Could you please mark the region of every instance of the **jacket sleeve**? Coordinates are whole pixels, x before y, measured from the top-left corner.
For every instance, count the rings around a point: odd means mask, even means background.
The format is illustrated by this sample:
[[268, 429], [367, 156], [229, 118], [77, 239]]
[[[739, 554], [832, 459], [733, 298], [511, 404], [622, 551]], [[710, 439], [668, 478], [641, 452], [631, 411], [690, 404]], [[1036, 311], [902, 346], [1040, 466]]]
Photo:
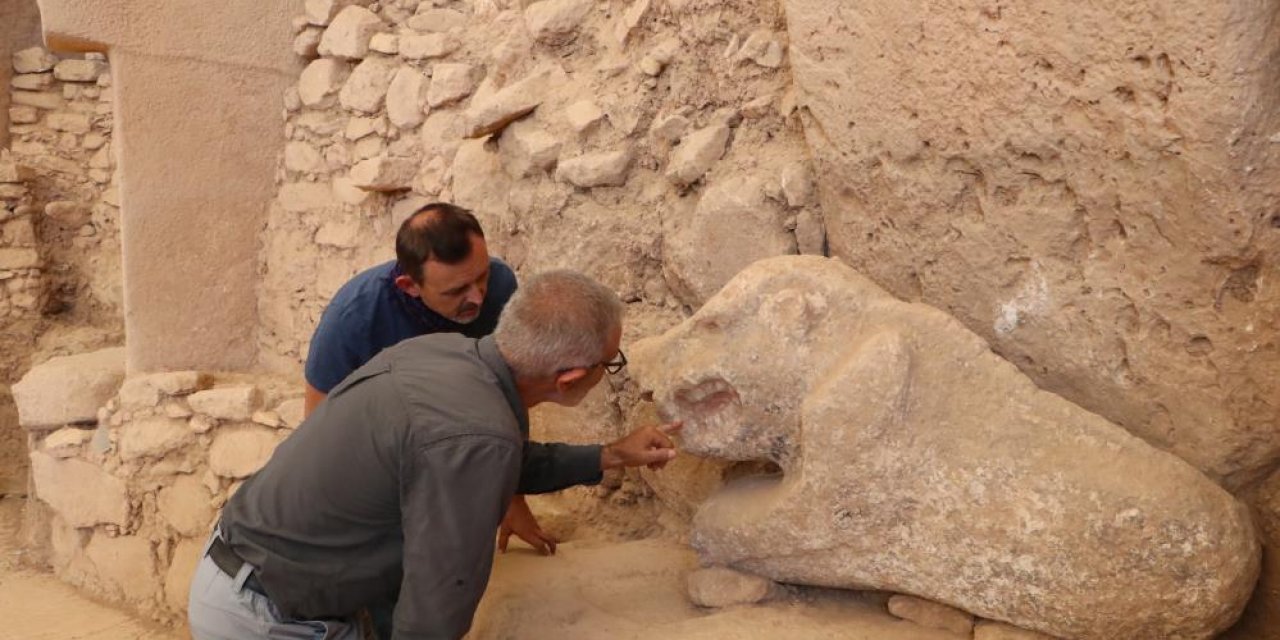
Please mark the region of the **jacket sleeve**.
[[395, 640], [457, 640], [469, 630], [475, 611], [487, 585], [493, 558], [495, 532], [517, 485], [520, 461], [520, 445], [515, 441], [487, 435], [461, 435], [428, 444], [404, 459], [401, 502], [404, 542], [403, 581], [393, 620]]
[[525, 440], [524, 444], [518, 492], [522, 494], [536, 494], [557, 491], [571, 486], [597, 483], [602, 479], [601, 462], [601, 447], [597, 445], [573, 445], [554, 443], [544, 444]]

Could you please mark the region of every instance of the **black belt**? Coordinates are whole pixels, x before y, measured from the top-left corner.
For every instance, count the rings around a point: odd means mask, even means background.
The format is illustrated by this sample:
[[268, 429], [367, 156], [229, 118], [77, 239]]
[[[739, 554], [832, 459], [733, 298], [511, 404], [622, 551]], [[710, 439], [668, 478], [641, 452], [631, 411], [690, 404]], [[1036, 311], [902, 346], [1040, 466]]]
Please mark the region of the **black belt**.
[[[241, 569], [245, 565], [245, 561], [236, 554], [219, 535], [215, 535], [209, 549], [208, 554], [218, 568], [233, 579], [237, 578]], [[254, 573], [250, 573], [243, 586], [263, 596], [267, 595], [261, 584]]]

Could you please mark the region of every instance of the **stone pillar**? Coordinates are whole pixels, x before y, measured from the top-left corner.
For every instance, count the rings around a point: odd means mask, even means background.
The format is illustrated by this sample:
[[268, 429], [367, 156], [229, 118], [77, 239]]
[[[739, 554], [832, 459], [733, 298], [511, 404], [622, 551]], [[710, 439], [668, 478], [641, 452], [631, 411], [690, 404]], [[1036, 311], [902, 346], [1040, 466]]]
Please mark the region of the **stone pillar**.
[[13, 53], [28, 47], [40, 44], [40, 17], [36, 0], [0, 0], [0, 16], [5, 17], [0, 23], [0, 148], [9, 147], [9, 116], [10, 96], [9, 89], [13, 71], [10, 61]]
[[185, 369], [236, 370], [252, 366], [256, 352], [256, 259], [259, 231], [274, 190], [274, 164], [283, 144], [280, 97], [299, 72], [291, 47], [291, 18], [302, 12], [302, 0], [271, 3], [243, 0], [213, 3], [186, 1], [151, 3], [132, 0], [44, 0], [40, 3], [46, 41], [52, 50], [110, 51], [116, 107], [115, 136], [119, 160], [127, 366], [130, 372]]

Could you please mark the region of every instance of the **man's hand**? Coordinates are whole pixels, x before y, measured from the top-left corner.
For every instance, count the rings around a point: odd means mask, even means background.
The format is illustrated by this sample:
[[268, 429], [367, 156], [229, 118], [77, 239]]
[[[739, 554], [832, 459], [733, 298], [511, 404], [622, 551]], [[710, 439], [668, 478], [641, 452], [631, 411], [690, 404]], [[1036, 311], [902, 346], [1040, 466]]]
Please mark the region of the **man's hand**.
[[641, 427], [620, 439], [603, 447], [601, 455], [601, 469], [606, 470], [621, 467], [647, 466], [651, 469], [660, 469], [676, 456], [675, 445], [669, 436], [679, 431], [683, 423], [677, 421], [665, 425]]
[[498, 548], [501, 552], [506, 553], [510, 536], [514, 533], [517, 537], [529, 544], [542, 555], [555, 555], [557, 540], [542, 530], [530, 509], [524, 495], [514, 495], [500, 526], [498, 540]]

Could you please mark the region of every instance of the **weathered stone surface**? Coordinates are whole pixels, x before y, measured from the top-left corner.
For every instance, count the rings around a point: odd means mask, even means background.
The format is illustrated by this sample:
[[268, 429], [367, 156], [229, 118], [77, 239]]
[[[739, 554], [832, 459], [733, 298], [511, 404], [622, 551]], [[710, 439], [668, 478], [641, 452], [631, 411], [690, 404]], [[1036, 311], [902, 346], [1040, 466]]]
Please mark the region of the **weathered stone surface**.
[[365, 57], [369, 49], [369, 41], [374, 34], [386, 30], [386, 26], [378, 16], [362, 6], [352, 5], [342, 9], [325, 30], [318, 46], [318, 53], [323, 56], [331, 56], [349, 59], [360, 59]]
[[94, 535], [84, 551], [96, 568], [98, 577], [102, 579], [110, 589], [117, 590], [127, 602], [138, 603], [151, 599], [159, 586], [154, 555], [150, 541], [139, 536], [120, 536]]
[[46, 92], [18, 91], [13, 91], [11, 95], [12, 103], [16, 105], [25, 105], [47, 110], [54, 110], [62, 108], [66, 102], [60, 95]]
[[287, 183], [281, 187], [278, 199], [282, 208], [287, 211], [294, 212], [312, 211], [322, 209], [334, 203], [332, 191], [328, 185], [320, 183], [300, 183]]
[[589, 188], [603, 186], [617, 186], [625, 184], [633, 155], [631, 148], [626, 148], [619, 150], [587, 154], [560, 161], [556, 172], [557, 178], [581, 188]]
[[548, 76], [544, 73], [535, 73], [528, 77], [505, 87], [483, 99], [477, 98], [472, 100], [465, 115], [466, 122], [464, 136], [470, 138], [477, 138], [500, 131], [510, 123], [526, 115], [535, 109], [543, 100], [547, 90]]
[[664, 270], [679, 296], [690, 304], [700, 304], [716, 292], [738, 271], [761, 258], [796, 253], [795, 239], [784, 227], [784, 213], [779, 205], [765, 196], [765, 178], [746, 173], [713, 183], [703, 194], [691, 216], [686, 220], [673, 221], [674, 228], [667, 231], [669, 240], [664, 246]]
[[814, 200], [815, 190], [810, 169], [803, 163], [794, 163], [787, 166], [783, 171], [781, 178], [781, 186], [788, 206], [795, 207], [807, 206]]
[[10, 270], [17, 269], [23, 269], [39, 267], [41, 262], [38, 252], [34, 249], [30, 248], [0, 248], [0, 269]]
[[117, 395], [117, 399], [121, 408], [128, 410], [149, 409], [158, 405], [161, 397], [160, 391], [138, 376], [126, 378], [121, 386]]
[[258, 426], [230, 426], [219, 429], [209, 450], [209, 460], [210, 470], [221, 477], [242, 478], [249, 476], [263, 466], [281, 440], [281, 436], [274, 429]]
[[157, 416], [138, 419], [128, 422], [121, 428], [118, 445], [121, 458], [126, 461], [144, 458], [158, 458], [191, 442], [193, 437], [185, 421]]
[[21, 74], [46, 72], [52, 70], [59, 61], [58, 57], [54, 55], [42, 47], [36, 46], [15, 52], [12, 57], [14, 71]]
[[92, 430], [72, 427], [68, 427], [59, 430], [46, 437], [42, 445], [42, 450], [53, 457], [61, 459], [75, 456], [80, 452], [83, 446], [94, 435]]
[[888, 590], [953, 604], [974, 614], [1065, 637], [1116, 638], [1207, 638], [1227, 627], [1239, 614], [1257, 576], [1259, 548], [1245, 507], [1185, 462], [1150, 446], [1100, 417], [1040, 389], [950, 316], [924, 305], [902, 303], [836, 260], [813, 257], [781, 257], [752, 264], [681, 326], [632, 348], [632, 372], [653, 394], [665, 418], [683, 419], [682, 449], [732, 460], [768, 460], [780, 466], [785, 479], [747, 481], [713, 495], [695, 516], [692, 543], [704, 562], [757, 573], [781, 582]]
[[700, 179], [724, 154], [730, 134], [730, 128], [722, 124], [717, 124], [696, 131], [684, 137], [680, 144], [673, 152], [667, 168], [667, 177], [678, 185], [689, 185]]
[[418, 170], [417, 162], [410, 158], [387, 156], [380, 156], [361, 161], [352, 168], [350, 177], [357, 188], [368, 191], [395, 191], [409, 188]]
[[309, 24], [319, 26], [327, 26], [341, 10], [352, 5], [359, 5], [363, 6], [369, 4], [368, 0], [306, 0], [304, 8], [306, 18]]
[[16, 162], [8, 152], [0, 152], [0, 183], [20, 183], [33, 179], [36, 174], [32, 168], [26, 165]]
[[591, 10], [594, 3], [590, 0], [543, 0], [525, 7], [524, 18], [529, 32], [535, 40], [554, 43], [566, 41], [572, 38]]
[[[949, 3], [911, 23], [887, 8], [849, 0], [786, 0], [790, 63], [800, 103], [813, 115], [806, 131], [833, 253], [899, 296], [947, 309], [1042, 386], [1103, 415], [1231, 485], [1242, 487], [1273, 467], [1280, 454], [1280, 350], [1263, 347], [1280, 329], [1280, 288], [1265, 286], [1275, 278], [1276, 220], [1280, 163], [1273, 162], [1275, 123], [1256, 101], [1274, 85], [1270, 69], [1209, 62], [1269, 56], [1278, 44], [1269, 31], [1271, 9], [1258, 4], [1239, 9], [1223, 4], [1186, 5], [1157, 22], [1101, 4], [1079, 12], [1075, 4], [1043, 13], [997, 12], [989, 21], [961, 3]], [[920, 49], [910, 38], [923, 30], [933, 45]], [[979, 25], [999, 25], [1001, 45]], [[1206, 44], [1204, 32], [1234, 34]], [[977, 72], [964, 61], [991, 59]]]
[[450, 34], [444, 33], [431, 33], [420, 35], [402, 35], [398, 41], [399, 54], [406, 59], [416, 60], [445, 57], [457, 50], [461, 43], [457, 38]]
[[199, 538], [210, 533], [214, 512], [210, 502], [211, 494], [200, 479], [192, 475], [184, 475], [178, 477], [173, 484], [162, 489], [157, 496], [157, 505], [163, 518], [177, 531], [185, 537]]
[[189, 406], [195, 411], [217, 419], [230, 420], [248, 420], [261, 403], [261, 393], [254, 385], [237, 385], [210, 389], [193, 393], [187, 399]]
[[902, 594], [895, 594], [889, 598], [887, 605], [888, 611], [893, 615], [925, 627], [946, 630], [967, 637], [973, 633], [974, 617], [968, 613], [943, 604]]
[[697, 606], [719, 608], [742, 604], [752, 604], [767, 598], [772, 588], [772, 582], [759, 576], [721, 567], [711, 567], [697, 570], [689, 574], [687, 581], [688, 594], [692, 602]]
[[11, 81], [11, 86], [16, 89], [38, 91], [48, 88], [53, 83], [53, 77], [51, 73], [36, 73], [34, 74], [21, 74], [13, 77]]
[[190, 539], [180, 541], [175, 549], [171, 563], [165, 575], [164, 582], [164, 591], [165, 601], [172, 611], [186, 611], [190, 586], [200, 559], [204, 543], [204, 539]]
[[459, 63], [439, 63], [434, 66], [429, 92], [427, 97], [428, 103], [432, 108], [443, 106], [460, 100], [468, 96], [474, 91], [480, 75], [477, 69], [471, 65]]
[[310, 27], [303, 30], [295, 36], [293, 43], [293, 51], [299, 56], [305, 59], [311, 60], [317, 58], [319, 54], [318, 48], [323, 34], [323, 30], [316, 27]]
[[734, 57], [739, 61], [751, 61], [763, 67], [774, 68], [780, 67], [783, 61], [783, 47], [772, 32], [765, 30], [756, 30], [750, 34]]
[[379, 58], [368, 58], [357, 65], [339, 91], [339, 101], [345, 108], [365, 113], [375, 113], [380, 110], [396, 68], [394, 63], [387, 59]]
[[29, 428], [60, 426], [69, 423], [96, 421], [98, 408], [104, 405], [116, 392], [124, 378], [125, 360], [124, 348], [118, 347], [70, 356], [56, 357], [31, 369], [11, 388], [19, 414], [19, 423]]
[[72, 59], [59, 61], [53, 68], [53, 78], [66, 82], [96, 82], [99, 76], [108, 69], [107, 63], [97, 60], [76, 60]]
[[45, 207], [45, 214], [64, 225], [74, 227], [81, 225], [88, 221], [91, 214], [90, 208], [86, 203], [66, 200], [59, 200], [48, 203]]
[[414, 67], [404, 65], [397, 70], [389, 86], [386, 99], [386, 107], [388, 118], [392, 124], [402, 129], [412, 128], [422, 123], [425, 117], [425, 107], [427, 103], [427, 92], [430, 81]]
[[536, 122], [526, 120], [513, 123], [502, 134], [499, 139], [499, 146], [504, 166], [508, 174], [517, 178], [548, 170], [554, 165], [558, 157], [561, 144], [557, 139], [539, 126]]
[[303, 71], [298, 82], [298, 94], [302, 104], [311, 107], [322, 107], [332, 103], [330, 97], [341, 88], [348, 74], [348, 65], [341, 61], [329, 58], [322, 58], [312, 61]]
[[36, 496], [48, 504], [72, 527], [90, 527], [100, 524], [112, 524], [123, 527], [127, 524], [129, 513], [129, 503], [127, 489], [124, 481], [105, 472], [101, 467], [79, 459], [58, 460], [42, 452], [31, 452], [31, 467]]
[[985, 620], [977, 621], [973, 634], [973, 640], [1056, 640], [1052, 636], [1024, 629], [1003, 623]]
[[456, 28], [465, 28], [467, 20], [465, 14], [454, 10], [428, 7], [425, 3], [418, 8], [417, 13], [406, 21], [406, 26], [415, 31], [426, 32], [447, 32]]
[[165, 394], [171, 396], [182, 396], [207, 388], [212, 384], [212, 378], [206, 374], [195, 371], [172, 371], [145, 375], [140, 378]]
[[305, 173], [316, 172], [324, 167], [324, 161], [318, 150], [309, 143], [301, 141], [291, 141], [285, 145], [284, 154], [284, 162], [287, 170]]
[[88, 115], [79, 113], [65, 112], [55, 112], [47, 115], [45, 119], [45, 124], [50, 128], [57, 131], [63, 131], [71, 133], [82, 134], [89, 132], [90, 128], [90, 119]]
[[565, 110], [565, 117], [572, 128], [578, 133], [582, 133], [605, 118], [605, 114], [593, 100], [582, 100], [570, 104]]
[[371, 38], [369, 44], [370, 50], [389, 55], [396, 55], [399, 51], [398, 36], [388, 33], [376, 33]]
[[8, 109], [10, 124], [33, 124], [39, 122], [39, 113], [34, 107], [28, 106], [15, 106]]

